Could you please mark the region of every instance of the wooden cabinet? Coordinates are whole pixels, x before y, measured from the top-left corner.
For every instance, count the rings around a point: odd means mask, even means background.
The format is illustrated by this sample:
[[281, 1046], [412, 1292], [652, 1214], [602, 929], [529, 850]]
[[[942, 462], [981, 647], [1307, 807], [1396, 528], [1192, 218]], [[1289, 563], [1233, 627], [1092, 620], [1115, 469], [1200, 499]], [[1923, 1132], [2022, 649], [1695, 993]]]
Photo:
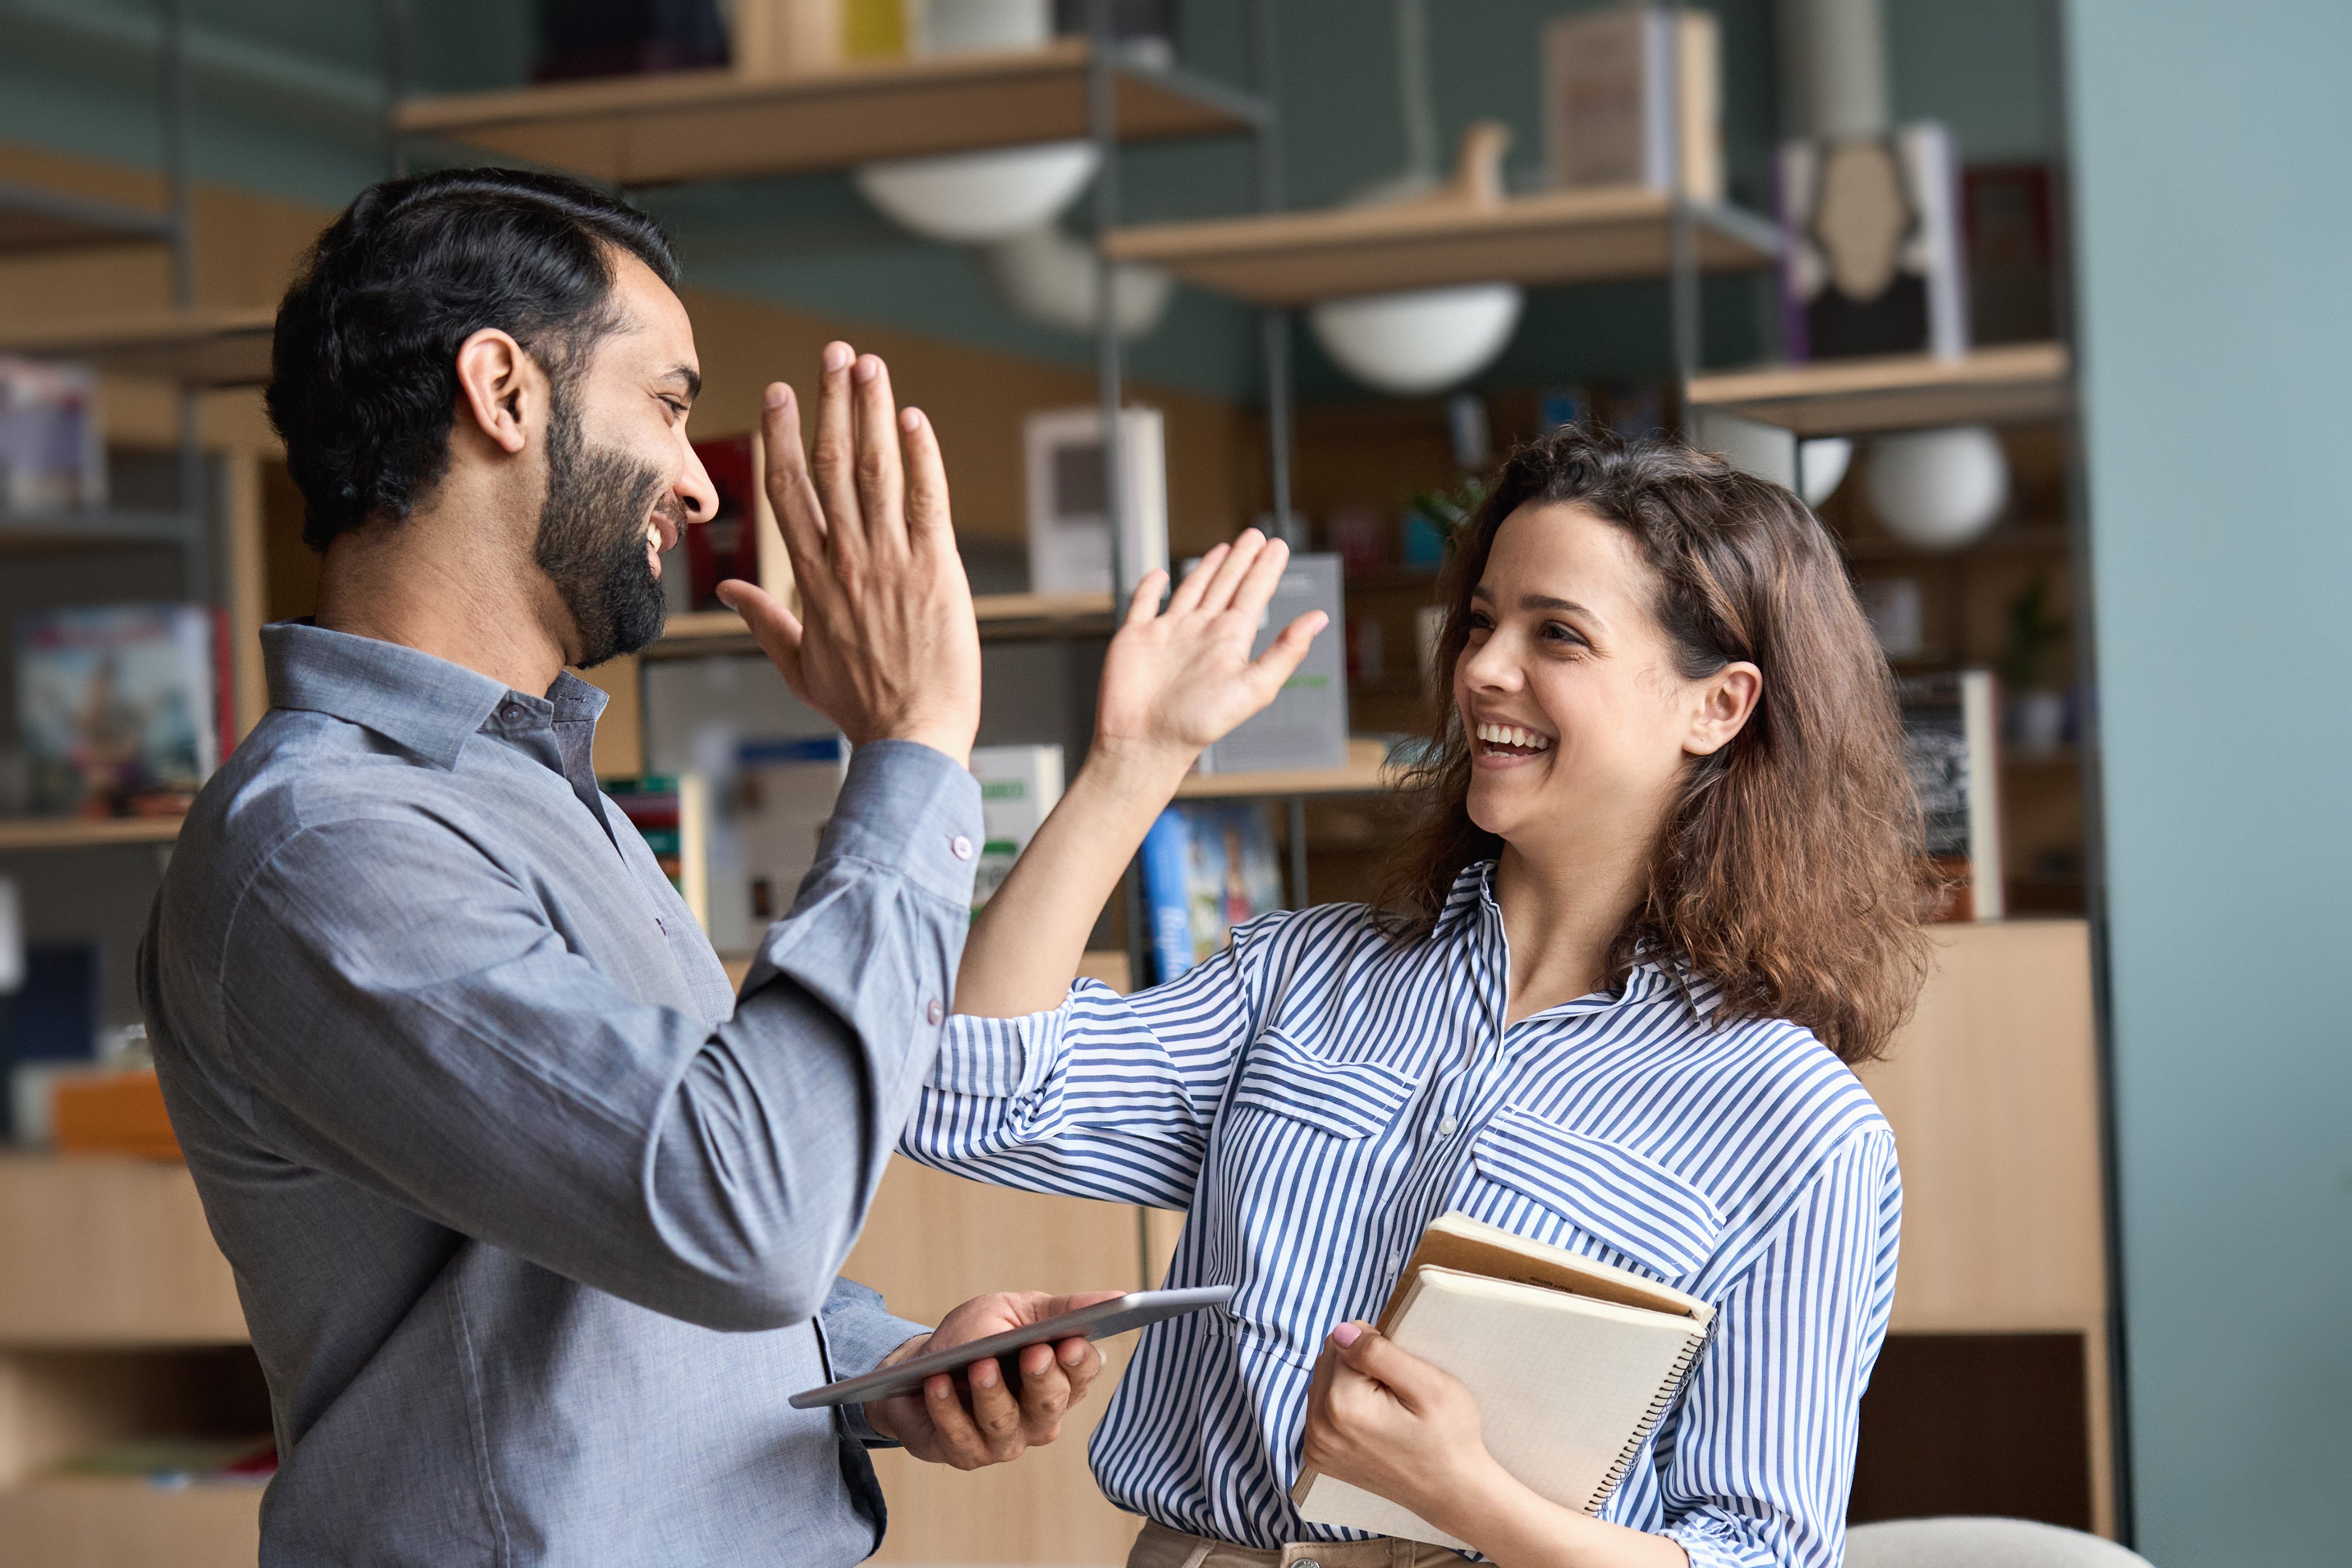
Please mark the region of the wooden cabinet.
[[[1937, 964], [1913, 1016], [1885, 1061], [1865, 1066], [1860, 1075], [1895, 1130], [1904, 1181], [1902, 1252], [1886, 1368], [1921, 1397], [1951, 1401], [1934, 1424], [1889, 1411], [1879, 1430], [1965, 1432], [1970, 1398], [2018, 1405], [2048, 1396], [2062, 1412], [2079, 1411], [2087, 1450], [2087, 1522], [2104, 1533], [2114, 1531], [2106, 1252], [2090, 930], [2084, 921], [2053, 919], [1937, 926]], [[1866, 1401], [1862, 1469], [1949, 1470], [1931, 1447], [1873, 1455], [1873, 1406]], [[2005, 1367], [2022, 1378], [2079, 1377], [2079, 1386], [2062, 1390], [1994, 1387]], [[2074, 1336], [2080, 1353], [2051, 1361], [2027, 1336]], [[1977, 1373], [1906, 1374], [1906, 1359], [1960, 1366], [1973, 1355]], [[1966, 1511], [2023, 1511], [1990, 1497]], [[1953, 1343], [1918, 1348], [1902, 1342], [1915, 1336], [1944, 1336]], [[1889, 1474], [1891, 1492], [1910, 1485]]]

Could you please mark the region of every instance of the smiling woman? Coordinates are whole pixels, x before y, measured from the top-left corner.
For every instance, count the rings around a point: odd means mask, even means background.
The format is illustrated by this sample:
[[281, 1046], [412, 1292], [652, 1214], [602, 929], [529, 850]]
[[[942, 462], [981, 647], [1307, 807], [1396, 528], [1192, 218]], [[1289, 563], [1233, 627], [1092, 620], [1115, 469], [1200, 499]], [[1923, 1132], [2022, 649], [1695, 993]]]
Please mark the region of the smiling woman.
[[1631, 916], [1609, 937], [1604, 974], [1613, 985], [1648, 954], [1672, 953], [1721, 991], [1726, 1017], [1783, 1017], [1803, 1025], [1849, 1063], [1877, 1056], [1925, 978], [1920, 840], [1885, 665], [1826, 533], [1793, 494], [1687, 448], [1569, 430], [1516, 453], [1465, 533], [1444, 594], [1448, 614], [1438, 652], [1457, 700], [1443, 717], [1433, 754], [1410, 783], [1418, 794], [1417, 827], [1385, 883], [1382, 902], [1398, 934], [1427, 934], [1462, 869], [1486, 858], [1546, 853], [1580, 858], [1573, 839], [1615, 837], [1652, 847], [1635, 873]]
[[[1150, 579], [1110, 647], [1088, 760], [973, 929], [957, 980], [958, 1008], [901, 1148], [921, 1161], [992, 1183], [1186, 1210], [1168, 1285], [1232, 1287], [1230, 1310], [1149, 1329], [1094, 1440], [1095, 1470], [1113, 1501], [1149, 1519], [1129, 1567], [1452, 1560], [1435, 1547], [1325, 1548], [1352, 1534], [1302, 1517], [1289, 1492], [1304, 1466], [1385, 1499], [1509, 1568], [1832, 1565], [1840, 1559], [1858, 1408], [1891, 1309], [1901, 1191], [1891, 1131], [1845, 1063], [1872, 1056], [1909, 1003], [1923, 967], [1918, 860], [1886, 671], [1821, 527], [1792, 495], [1684, 447], [1569, 431], [1516, 453], [1466, 536], [1451, 580], [1444, 663], [1454, 692], [1388, 904], [1281, 911], [1236, 929], [1230, 948], [1171, 982], [1126, 997], [1071, 977], [1088, 926], [1139, 839], [1200, 748], [1261, 705], [1315, 628], [1293, 625], [1259, 664], [1246, 660], [1281, 555], [1251, 534], [1210, 554], [1160, 613]], [[1369, 1328], [1428, 1223], [1449, 1211], [1678, 1287], [1716, 1309], [1711, 1344], [1595, 1518], [1549, 1501], [1494, 1460], [1466, 1388]]]

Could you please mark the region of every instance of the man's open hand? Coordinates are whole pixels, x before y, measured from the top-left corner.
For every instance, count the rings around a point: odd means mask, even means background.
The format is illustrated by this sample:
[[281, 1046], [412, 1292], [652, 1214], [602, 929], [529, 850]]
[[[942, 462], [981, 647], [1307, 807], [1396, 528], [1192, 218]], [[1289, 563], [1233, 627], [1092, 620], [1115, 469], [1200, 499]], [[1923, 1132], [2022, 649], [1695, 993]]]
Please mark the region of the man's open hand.
[[[916, 1458], [968, 1470], [1016, 1458], [1028, 1448], [1056, 1440], [1065, 1413], [1084, 1397], [1103, 1365], [1100, 1352], [1084, 1338], [1027, 1347], [1021, 1352], [1019, 1389], [1009, 1389], [995, 1360], [985, 1358], [967, 1369], [962, 1390], [955, 1378], [941, 1373], [928, 1379], [923, 1391], [865, 1405], [867, 1422], [881, 1435], [899, 1441]], [[881, 1363], [882, 1366], [1037, 1322], [1118, 1296], [1118, 1290], [1056, 1296], [1035, 1292], [998, 1293], [976, 1298], [950, 1312], [929, 1334], [907, 1342]]]
[[967, 764], [980, 710], [980, 647], [969, 588], [952, 531], [945, 476], [936, 434], [919, 411], [896, 409], [887, 367], [837, 342], [825, 348], [813, 460], [803, 460], [799, 407], [792, 388], [779, 382], [767, 388], [763, 428], [767, 489], [794, 572], [801, 602], [800, 616], [751, 583], [730, 580], [719, 588], [798, 695], [840, 726], [854, 746], [884, 738], [917, 741]]

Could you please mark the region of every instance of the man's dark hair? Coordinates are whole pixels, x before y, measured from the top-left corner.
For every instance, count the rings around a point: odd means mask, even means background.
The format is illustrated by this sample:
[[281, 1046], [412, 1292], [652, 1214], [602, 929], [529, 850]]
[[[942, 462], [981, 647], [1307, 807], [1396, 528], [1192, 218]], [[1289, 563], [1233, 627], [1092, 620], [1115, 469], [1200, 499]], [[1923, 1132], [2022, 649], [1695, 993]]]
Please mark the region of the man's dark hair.
[[287, 448], [289, 473], [306, 500], [305, 542], [321, 552], [336, 536], [382, 515], [404, 518], [445, 474], [458, 390], [454, 356], [469, 335], [489, 327], [510, 332], [563, 390], [592, 344], [617, 323], [609, 303], [616, 254], [634, 255], [674, 288], [679, 273], [667, 237], [650, 218], [591, 186], [551, 174], [482, 167], [388, 180], [369, 187], [318, 238], [278, 312], [266, 407]]

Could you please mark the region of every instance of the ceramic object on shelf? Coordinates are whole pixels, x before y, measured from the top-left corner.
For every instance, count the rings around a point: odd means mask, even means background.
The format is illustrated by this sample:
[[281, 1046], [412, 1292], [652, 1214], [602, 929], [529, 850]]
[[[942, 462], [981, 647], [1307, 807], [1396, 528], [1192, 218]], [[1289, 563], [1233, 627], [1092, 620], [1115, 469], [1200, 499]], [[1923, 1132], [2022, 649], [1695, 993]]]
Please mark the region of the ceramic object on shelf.
[[1868, 501], [1890, 534], [1903, 542], [1925, 551], [1956, 550], [1976, 541], [1998, 520], [2008, 500], [2011, 471], [2000, 442], [1990, 427], [1979, 425], [1904, 432], [1880, 437], [1873, 444], [1866, 480]]
[[[988, 276], [1009, 308], [1024, 319], [1073, 333], [1090, 334], [1097, 331], [1100, 280], [1096, 254], [1091, 246], [1049, 221], [979, 247]], [[1118, 263], [1111, 269], [1115, 331], [1123, 342], [1146, 336], [1158, 326], [1171, 299], [1174, 279], [1166, 269], [1145, 263]]]
[[1525, 295], [1516, 284], [1494, 283], [1395, 293], [1330, 301], [1316, 306], [1308, 317], [1316, 338], [1331, 358], [1355, 377], [1381, 391], [1408, 395], [1435, 392], [1455, 384], [1488, 363], [1506, 346], [1521, 313]]
[[879, 162], [860, 166], [853, 176], [860, 193], [892, 219], [922, 237], [950, 243], [982, 244], [1008, 238], [1048, 222], [1078, 195], [1097, 171], [1098, 151], [1089, 141], [1076, 140], [1040, 143], [1000, 151]]
[[1844, 437], [1822, 437], [1803, 440], [1799, 447], [1799, 461], [1802, 499], [1809, 507], [1818, 507], [1834, 494], [1848, 472], [1853, 452], [1853, 441]]

